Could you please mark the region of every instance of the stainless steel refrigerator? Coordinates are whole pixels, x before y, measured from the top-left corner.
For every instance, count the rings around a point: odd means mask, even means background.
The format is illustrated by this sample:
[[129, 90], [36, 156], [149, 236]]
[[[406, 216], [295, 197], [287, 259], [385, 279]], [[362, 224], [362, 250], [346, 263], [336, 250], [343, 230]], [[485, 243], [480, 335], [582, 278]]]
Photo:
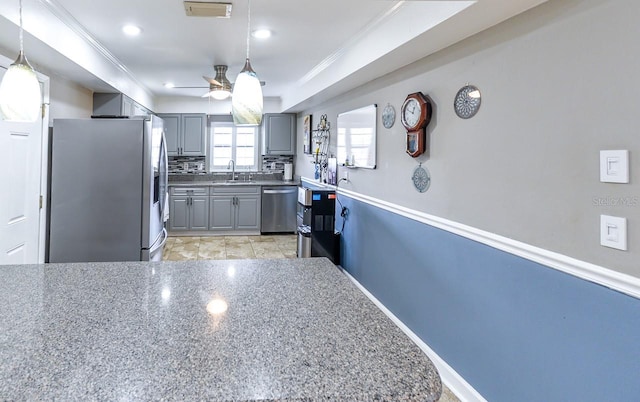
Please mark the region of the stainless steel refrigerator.
[[111, 118], [77, 119], [54, 119], [51, 137], [50, 204], [48, 242], [48, 262], [143, 261], [157, 261], [162, 259], [162, 251], [167, 235], [164, 225], [165, 202], [167, 191], [167, 158], [163, 122], [159, 117], [125, 119]]

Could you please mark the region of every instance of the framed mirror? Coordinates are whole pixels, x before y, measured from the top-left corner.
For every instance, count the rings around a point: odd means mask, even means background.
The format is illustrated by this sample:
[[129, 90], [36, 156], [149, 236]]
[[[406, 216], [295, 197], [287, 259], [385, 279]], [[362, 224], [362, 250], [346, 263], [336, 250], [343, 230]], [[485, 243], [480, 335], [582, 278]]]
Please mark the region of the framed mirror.
[[338, 164], [352, 167], [376, 169], [376, 139], [377, 105], [373, 104], [368, 106], [342, 113], [337, 116], [337, 160]]

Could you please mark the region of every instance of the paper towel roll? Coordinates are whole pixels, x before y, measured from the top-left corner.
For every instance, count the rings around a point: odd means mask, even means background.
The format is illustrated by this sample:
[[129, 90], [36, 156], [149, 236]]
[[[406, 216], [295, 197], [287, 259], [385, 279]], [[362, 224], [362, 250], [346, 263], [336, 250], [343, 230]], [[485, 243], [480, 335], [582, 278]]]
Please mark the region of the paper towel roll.
[[284, 166], [284, 178], [282, 178], [286, 181], [291, 181], [293, 178], [293, 167], [292, 163], [285, 163]]

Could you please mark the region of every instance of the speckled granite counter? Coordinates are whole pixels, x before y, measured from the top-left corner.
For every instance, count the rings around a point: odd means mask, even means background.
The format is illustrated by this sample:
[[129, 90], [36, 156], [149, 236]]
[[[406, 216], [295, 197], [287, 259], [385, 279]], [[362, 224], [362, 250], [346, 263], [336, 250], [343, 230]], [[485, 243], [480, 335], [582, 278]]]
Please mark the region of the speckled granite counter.
[[139, 262], [0, 266], [0, 399], [7, 400], [266, 400], [407, 400], [426, 401], [437, 400], [441, 392], [440, 376], [427, 357], [326, 258], [279, 260], [205, 261], [152, 263]]
[[242, 185], [249, 186], [299, 186], [301, 182], [297, 181], [267, 180], [261, 181], [245, 181], [239, 180], [232, 183], [225, 182], [209, 181], [192, 181], [194, 182], [176, 181], [168, 182], [168, 186], [180, 187], [209, 186], [238, 186]]
[[[170, 175], [169, 178], [168, 185], [176, 187], [189, 186], [233, 186], [242, 185], [265, 186], [299, 186], [301, 182], [299, 178], [290, 181], [286, 181], [279, 179], [264, 179], [261, 174], [255, 175], [260, 178], [255, 178], [248, 182], [244, 177], [230, 183], [226, 180], [230, 177], [224, 174], [210, 174], [208, 175]], [[268, 178], [274, 175], [267, 175]]]

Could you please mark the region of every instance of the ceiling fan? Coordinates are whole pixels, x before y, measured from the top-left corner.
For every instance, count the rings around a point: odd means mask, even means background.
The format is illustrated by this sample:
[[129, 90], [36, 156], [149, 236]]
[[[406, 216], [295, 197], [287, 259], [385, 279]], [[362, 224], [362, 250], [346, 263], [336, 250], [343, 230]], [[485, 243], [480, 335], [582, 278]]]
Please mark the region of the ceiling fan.
[[[203, 79], [209, 83], [209, 87], [184, 87], [176, 86], [173, 88], [182, 89], [191, 89], [195, 88], [202, 89], [208, 89], [208, 92], [201, 96], [204, 98], [209, 97], [219, 100], [223, 100], [229, 98], [233, 89], [233, 84], [227, 79], [226, 74], [228, 67], [227, 65], [213, 65], [216, 72], [215, 79], [207, 76], [203, 76]], [[260, 81], [261, 85], [264, 86], [266, 82]]]

